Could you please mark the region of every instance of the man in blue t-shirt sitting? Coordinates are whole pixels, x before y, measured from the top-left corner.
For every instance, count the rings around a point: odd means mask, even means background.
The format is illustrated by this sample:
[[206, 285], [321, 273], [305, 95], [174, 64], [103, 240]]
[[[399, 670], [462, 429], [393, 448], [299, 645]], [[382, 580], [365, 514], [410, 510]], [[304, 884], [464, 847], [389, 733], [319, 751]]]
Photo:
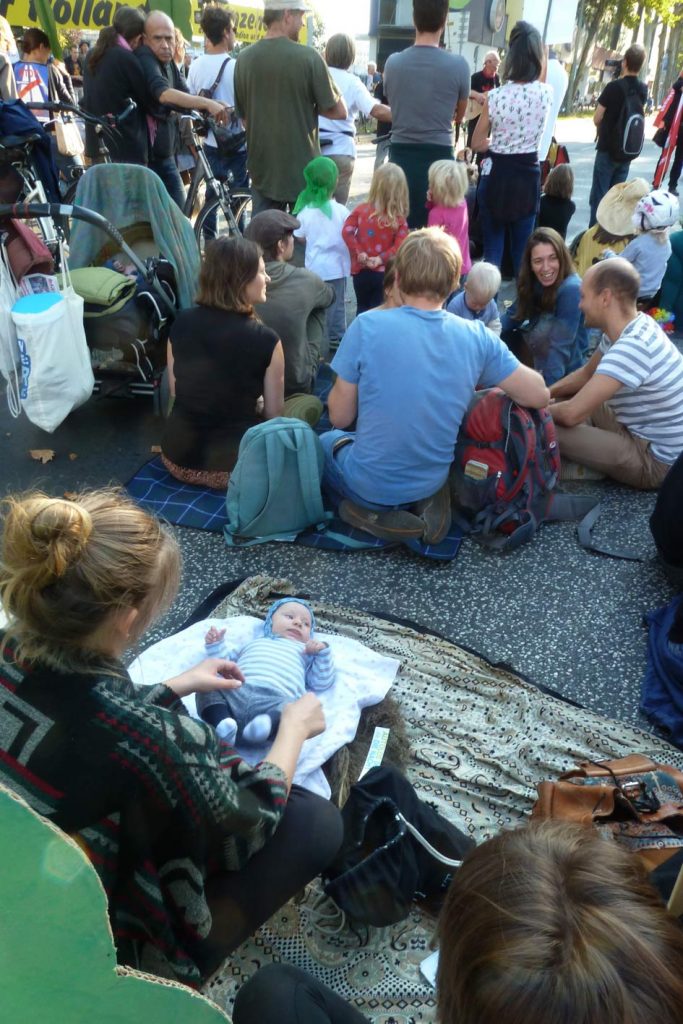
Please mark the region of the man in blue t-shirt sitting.
[[[518, 362], [502, 341], [478, 322], [462, 320], [441, 308], [446, 298], [458, 285], [462, 257], [456, 241], [437, 228], [414, 231], [402, 244], [396, 256], [396, 279], [404, 304], [399, 308], [370, 311], [358, 317], [347, 331], [331, 365], [338, 375], [329, 397], [329, 416], [336, 429], [321, 436], [325, 454], [324, 488], [337, 505], [342, 520], [384, 539], [422, 538], [426, 543], [438, 543], [447, 533], [450, 523], [450, 500], [448, 478], [459, 427], [476, 387], [498, 386], [523, 406], [539, 408], [547, 404], [550, 395], [540, 374]], [[356, 421], [355, 433], [344, 430]]]

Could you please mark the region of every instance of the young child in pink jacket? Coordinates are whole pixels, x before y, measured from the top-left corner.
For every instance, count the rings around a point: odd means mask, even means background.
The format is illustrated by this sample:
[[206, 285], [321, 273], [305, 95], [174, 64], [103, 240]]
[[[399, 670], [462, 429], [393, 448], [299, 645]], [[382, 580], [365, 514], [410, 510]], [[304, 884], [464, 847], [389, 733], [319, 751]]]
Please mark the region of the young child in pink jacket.
[[432, 163], [428, 173], [429, 189], [427, 194], [428, 216], [428, 227], [441, 227], [458, 241], [462, 257], [462, 277], [468, 274], [471, 268], [467, 203], [465, 199], [469, 185], [465, 163], [453, 160], [445, 159]]

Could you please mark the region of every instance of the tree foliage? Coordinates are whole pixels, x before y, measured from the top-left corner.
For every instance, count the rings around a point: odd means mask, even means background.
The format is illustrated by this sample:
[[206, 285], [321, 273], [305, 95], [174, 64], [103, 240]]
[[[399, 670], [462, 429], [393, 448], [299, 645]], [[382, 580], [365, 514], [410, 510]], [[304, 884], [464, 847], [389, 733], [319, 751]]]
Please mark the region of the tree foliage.
[[311, 5], [311, 13], [313, 21], [313, 35], [312, 44], [316, 50], [322, 52], [327, 38], [325, 24], [323, 18], [314, 5]]
[[647, 21], [658, 18], [670, 26], [680, 17], [676, 8], [681, 6], [674, 0], [649, 0], [645, 3], [640, 0], [584, 0], [579, 6], [579, 26], [595, 26], [595, 43], [599, 44], [609, 37], [614, 29], [633, 29], [638, 26], [644, 9]]
[[[648, 27], [659, 21], [673, 28], [680, 23], [683, 4], [678, 0], [605, 0], [580, 0], [577, 12], [577, 26], [574, 39], [574, 58], [565, 106], [569, 106], [595, 47], [602, 46], [612, 50], [618, 49], [622, 40], [622, 29], [630, 30], [635, 34], [643, 18]], [[653, 29], [649, 39], [655, 34]]]

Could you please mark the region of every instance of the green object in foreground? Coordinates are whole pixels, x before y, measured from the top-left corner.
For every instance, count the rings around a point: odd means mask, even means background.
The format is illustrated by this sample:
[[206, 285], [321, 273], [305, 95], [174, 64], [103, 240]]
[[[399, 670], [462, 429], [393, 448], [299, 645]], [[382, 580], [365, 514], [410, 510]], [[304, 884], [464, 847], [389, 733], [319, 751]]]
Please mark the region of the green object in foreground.
[[59, 34], [52, 8], [52, 4], [47, 0], [33, 0], [36, 14], [41, 28], [48, 36], [52, 53], [57, 60], [61, 60], [63, 47], [59, 39]]
[[135, 1021], [158, 1024], [180, 1021], [184, 1024], [225, 1024], [229, 1020], [217, 1006], [186, 987], [117, 966], [114, 946], [108, 920], [104, 890], [90, 862], [77, 844], [29, 808], [23, 800], [0, 785], [0, 826], [5, 854], [0, 881], [0, 905], [3, 909], [0, 930], [0, 986], [2, 990], [3, 1019], [16, 1022], [51, 1021], [60, 1024], [95, 1021], [99, 1024], [130, 1024]]

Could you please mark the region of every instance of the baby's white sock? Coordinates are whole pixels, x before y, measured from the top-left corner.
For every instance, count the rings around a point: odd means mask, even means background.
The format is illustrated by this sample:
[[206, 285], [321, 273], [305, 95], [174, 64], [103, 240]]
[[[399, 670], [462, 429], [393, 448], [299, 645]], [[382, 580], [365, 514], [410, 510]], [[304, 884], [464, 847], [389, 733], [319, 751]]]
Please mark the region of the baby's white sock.
[[237, 722], [232, 718], [228, 717], [219, 722], [216, 727], [216, 731], [220, 738], [229, 744], [234, 745], [237, 734]]
[[256, 744], [262, 743], [266, 741], [270, 735], [273, 723], [269, 715], [264, 713], [256, 716], [248, 723], [244, 727], [242, 733], [242, 737], [247, 743]]

